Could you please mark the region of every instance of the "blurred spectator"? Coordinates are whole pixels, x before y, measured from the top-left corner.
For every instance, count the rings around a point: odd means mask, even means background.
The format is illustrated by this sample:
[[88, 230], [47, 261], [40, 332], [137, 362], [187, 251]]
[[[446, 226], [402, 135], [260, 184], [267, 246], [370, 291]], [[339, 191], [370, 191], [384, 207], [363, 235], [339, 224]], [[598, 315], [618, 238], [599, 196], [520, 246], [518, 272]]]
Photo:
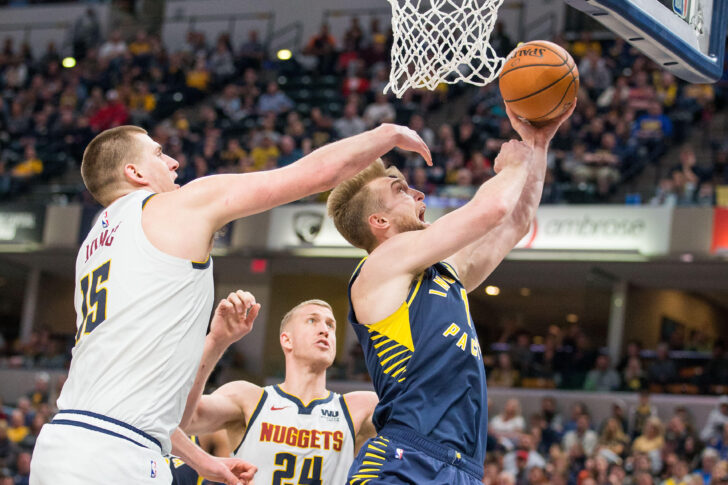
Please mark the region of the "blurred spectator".
[[16, 179], [27, 179], [42, 174], [44, 167], [43, 162], [38, 158], [34, 144], [28, 144], [25, 148], [23, 160], [12, 168], [11, 172], [11, 176]]
[[34, 384], [34, 389], [29, 393], [28, 398], [35, 409], [39, 408], [41, 404], [47, 404], [49, 401], [49, 385], [50, 377], [47, 372], [38, 372], [35, 377]]
[[708, 444], [714, 443], [722, 437], [723, 429], [725, 424], [728, 423], [728, 395], [723, 395], [718, 400], [716, 408], [711, 411], [704, 427], [700, 434], [700, 437], [702, 441]]
[[659, 451], [664, 445], [664, 432], [661, 420], [655, 416], [652, 416], [646, 420], [642, 434], [635, 439], [632, 447], [634, 451], [648, 454], [654, 451]]
[[209, 56], [209, 64], [210, 70], [214, 76], [215, 82], [219, 85], [228, 82], [233, 77], [236, 72], [236, 69], [232, 52], [230, 47], [225, 37], [221, 36], [217, 41], [214, 52]]
[[363, 117], [368, 128], [372, 128], [384, 123], [391, 123], [395, 122], [396, 112], [393, 105], [388, 100], [386, 96], [380, 92], [376, 92], [375, 97], [375, 101], [365, 109]]
[[303, 51], [304, 54], [316, 57], [318, 62], [317, 69], [320, 73], [332, 73], [335, 62], [335, 56], [336, 42], [329, 32], [329, 28], [327, 24], [322, 24], [319, 32], [310, 38]]
[[358, 17], [354, 16], [350, 20], [350, 24], [346, 31], [344, 35], [344, 42], [352, 46], [356, 50], [360, 50], [363, 48], [364, 38], [364, 33], [360, 25]]
[[598, 445], [606, 448], [615, 454], [621, 456], [625, 453], [627, 445], [629, 444], [629, 439], [624, 432], [621, 422], [617, 419], [612, 417], [607, 420], [598, 441]]
[[96, 131], [101, 131], [126, 124], [129, 119], [129, 114], [126, 106], [122, 103], [116, 90], [109, 90], [106, 95], [106, 99], [96, 112], [91, 115], [89, 119], [90, 126]]
[[296, 147], [295, 140], [290, 136], [286, 135], [281, 138], [279, 143], [280, 149], [280, 155], [278, 158], [278, 166], [281, 167], [291, 164], [298, 160], [304, 156], [303, 152], [300, 148]]
[[504, 352], [498, 355], [498, 365], [489, 375], [488, 384], [492, 387], [514, 387], [518, 385], [520, 378], [520, 374], [518, 370], [513, 367], [511, 358], [509, 354]]
[[640, 358], [636, 357], [628, 357], [627, 364], [623, 372], [622, 377], [623, 389], [629, 391], [638, 391], [644, 388], [645, 382], [645, 372]]
[[579, 76], [583, 86], [588, 89], [593, 100], [602, 92], [611, 85], [612, 79], [611, 71], [608, 67], [605, 59], [601, 57], [599, 52], [594, 49], [589, 49], [579, 64]]
[[594, 451], [598, 442], [598, 438], [597, 433], [590, 429], [590, 418], [588, 414], [584, 413], [579, 416], [576, 423], [576, 429], [566, 433], [563, 439], [562, 446], [568, 453], [574, 446], [579, 445], [587, 455], [591, 455]]
[[114, 30], [109, 37], [109, 39], [101, 45], [98, 55], [100, 60], [111, 62], [116, 61], [127, 53], [127, 47], [126, 43], [122, 38], [121, 30]]
[[712, 479], [713, 473], [717, 463], [719, 463], [719, 457], [717, 451], [712, 448], [706, 448], [701, 455], [700, 468], [694, 471], [703, 478], [703, 484], [713, 484]]
[[294, 105], [292, 101], [286, 94], [279, 91], [277, 83], [272, 81], [267, 84], [266, 91], [263, 95], [260, 96], [258, 103], [258, 110], [261, 114], [270, 113], [280, 114], [288, 111], [293, 108]]
[[665, 385], [673, 383], [677, 377], [677, 369], [673, 360], [669, 356], [669, 348], [667, 343], [661, 342], [658, 346], [656, 352], [656, 359], [648, 368], [648, 379], [651, 384]]
[[258, 33], [255, 29], [248, 32], [248, 40], [242, 44], [239, 53], [239, 58], [244, 69], [250, 68], [254, 69], [258, 69], [260, 68], [265, 57], [265, 48], [258, 38]]
[[13, 455], [17, 452], [17, 448], [15, 443], [9, 439], [8, 434], [8, 423], [4, 420], [0, 420], [0, 468], [7, 464], [11, 461]]
[[541, 415], [547, 424], [548, 428], [559, 434], [563, 433], [563, 418], [556, 408], [556, 399], [550, 396], [547, 396], [541, 399]]
[[507, 400], [501, 413], [493, 417], [489, 424], [489, 433], [492, 433], [494, 437], [500, 441], [507, 440], [512, 443], [517, 442], [525, 429], [525, 421], [521, 413], [521, 409], [520, 402], [516, 399], [512, 399]]
[[25, 422], [25, 417], [22, 411], [16, 408], [11, 414], [9, 426], [7, 432], [8, 439], [12, 442], [17, 444], [21, 442], [29, 432], [29, 429]]
[[535, 444], [530, 435], [522, 435], [516, 448], [508, 452], [503, 459], [503, 469], [507, 472], [511, 473], [516, 476], [517, 483], [527, 483], [529, 470], [534, 467], [543, 468], [546, 466], [546, 462], [542, 456], [534, 449]]
[[631, 436], [635, 437], [642, 434], [643, 428], [645, 424], [650, 417], [657, 416], [657, 410], [650, 402], [650, 393], [644, 390], [640, 392], [637, 405], [631, 412], [631, 422], [632, 420]]
[[29, 485], [29, 481], [31, 458], [31, 453], [26, 452], [22, 452], [17, 456], [16, 467], [16, 472], [13, 478], [14, 482], [14, 485]]
[[354, 103], [350, 103], [345, 106], [343, 116], [334, 122], [333, 127], [335, 129], [336, 133], [339, 138], [344, 138], [356, 135], [366, 131], [366, 125], [363, 119], [358, 116], [357, 107]]
[[596, 360], [595, 368], [590, 371], [587, 375], [584, 384], [584, 390], [588, 390], [605, 392], [618, 390], [621, 382], [619, 376], [615, 370], [609, 367], [610, 361], [609, 356], [605, 355], [599, 355]]
[[712, 351], [712, 357], [707, 363], [702, 373], [701, 380], [703, 383], [704, 391], [709, 392], [711, 385], [728, 385], [728, 356], [725, 350], [725, 345], [723, 341], [717, 341], [714, 345]]
[[100, 25], [96, 11], [92, 8], [87, 8], [83, 15], [78, 18], [74, 23], [72, 33], [73, 54], [76, 59], [83, 59], [86, 55], [87, 50], [94, 47], [100, 42]]

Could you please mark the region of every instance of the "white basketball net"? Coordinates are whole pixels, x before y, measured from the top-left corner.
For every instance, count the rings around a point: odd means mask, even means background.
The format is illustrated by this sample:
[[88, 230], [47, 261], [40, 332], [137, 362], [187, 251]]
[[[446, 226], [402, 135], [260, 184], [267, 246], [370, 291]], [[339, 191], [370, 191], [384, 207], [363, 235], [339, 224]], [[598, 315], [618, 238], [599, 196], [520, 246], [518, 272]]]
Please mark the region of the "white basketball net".
[[392, 23], [394, 42], [392, 47], [390, 80], [383, 92], [390, 90], [400, 99], [408, 88], [425, 88], [433, 90], [441, 83], [456, 83], [461, 81], [480, 86], [488, 84], [497, 76], [504, 61], [496, 54], [489, 42], [497, 16], [497, 12], [504, 0], [388, 0], [392, 7], [393, 14]]

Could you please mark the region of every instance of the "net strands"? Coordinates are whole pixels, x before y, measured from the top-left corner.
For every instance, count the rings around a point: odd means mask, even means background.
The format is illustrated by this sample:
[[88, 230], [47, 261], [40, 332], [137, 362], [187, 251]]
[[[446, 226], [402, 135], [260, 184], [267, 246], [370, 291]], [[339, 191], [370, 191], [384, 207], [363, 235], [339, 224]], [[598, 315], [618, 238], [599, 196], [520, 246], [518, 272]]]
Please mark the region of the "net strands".
[[391, 53], [392, 65], [389, 82], [383, 92], [391, 91], [400, 99], [408, 88], [425, 88], [433, 90], [442, 82], [452, 84], [462, 82], [482, 86], [492, 81], [500, 72], [504, 59], [499, 57], [490, 44], [490, 37], [496, 22], [498, 9], [505, 0], [388, 0], [393, 10], [392, 26], [394, 41]]

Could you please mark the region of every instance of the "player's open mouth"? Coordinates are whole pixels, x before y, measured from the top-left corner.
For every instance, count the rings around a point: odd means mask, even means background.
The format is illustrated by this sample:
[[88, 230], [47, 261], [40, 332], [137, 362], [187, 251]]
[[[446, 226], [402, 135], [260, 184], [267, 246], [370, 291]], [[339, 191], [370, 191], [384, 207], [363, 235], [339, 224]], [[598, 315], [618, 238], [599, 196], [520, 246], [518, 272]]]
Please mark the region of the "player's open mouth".
[[424, 217], [426, 209], [426, 207], [424, 204], [420, 209], [418, 215], [418, 217], [421, 222], [425, 222], [425, 218]]
[[331, 347], [329, 342], [327, 341], [329, 340], [321, 339], [317, 341], [316, 344], [323, 347], [328, 350]]

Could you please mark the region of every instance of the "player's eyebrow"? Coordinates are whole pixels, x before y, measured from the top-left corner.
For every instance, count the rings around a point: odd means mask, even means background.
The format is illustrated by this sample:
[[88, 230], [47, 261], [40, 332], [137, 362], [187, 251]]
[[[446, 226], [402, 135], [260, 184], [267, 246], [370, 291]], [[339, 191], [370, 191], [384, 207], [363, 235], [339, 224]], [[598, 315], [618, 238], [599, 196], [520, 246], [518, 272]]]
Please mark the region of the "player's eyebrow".
[[162, 147], [161, 145], [157, 143], [156, 146], [155, 153], [161, 154], [162, 152]]
[[326, 317], [323, 315], [317, 312], [312, 312], [307, 315], [307, 317], [316, 317], [326, 321], [330, 321], [334, 323], [334, 325], [336, 324], [336, 320], [335, 319], [330, 317]]
[[390, 183], [390, 187], [393, 188], [398, 184], [402, 185], [405, 188], [407, 188], [407, 186], [402, 179], [398, 178], [394, 178], [394, 180]]

